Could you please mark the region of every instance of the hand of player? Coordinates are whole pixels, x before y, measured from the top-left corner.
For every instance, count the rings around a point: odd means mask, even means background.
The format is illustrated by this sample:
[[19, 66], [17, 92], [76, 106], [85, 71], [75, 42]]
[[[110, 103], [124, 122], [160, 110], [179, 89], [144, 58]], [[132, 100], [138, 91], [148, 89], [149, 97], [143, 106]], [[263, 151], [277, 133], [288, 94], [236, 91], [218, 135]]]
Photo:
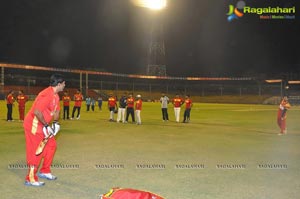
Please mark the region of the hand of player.
[[53, 136], [54, 132], [52, 128], [47, 124], [43, 127], [43, 131], [45, 138], [46, 138], [50, 136], [50, 137]]
[[52, 125], [53, 133], [54, 137], [60, 130], [60, 126], [59, 122], [55, 120], [56, 121], [53, 121]]

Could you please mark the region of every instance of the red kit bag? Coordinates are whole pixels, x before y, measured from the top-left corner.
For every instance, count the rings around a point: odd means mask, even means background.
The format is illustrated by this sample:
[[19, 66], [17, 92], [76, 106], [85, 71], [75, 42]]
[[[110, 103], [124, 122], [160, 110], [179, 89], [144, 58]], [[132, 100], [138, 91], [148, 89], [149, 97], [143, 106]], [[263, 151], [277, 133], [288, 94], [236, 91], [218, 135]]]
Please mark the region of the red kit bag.
[[138, 190], [127, 188], [112, 188], [109, 192], [100, 196], [100, 199], [164, 199], [164, 198], [156, 194], [150, 192]]

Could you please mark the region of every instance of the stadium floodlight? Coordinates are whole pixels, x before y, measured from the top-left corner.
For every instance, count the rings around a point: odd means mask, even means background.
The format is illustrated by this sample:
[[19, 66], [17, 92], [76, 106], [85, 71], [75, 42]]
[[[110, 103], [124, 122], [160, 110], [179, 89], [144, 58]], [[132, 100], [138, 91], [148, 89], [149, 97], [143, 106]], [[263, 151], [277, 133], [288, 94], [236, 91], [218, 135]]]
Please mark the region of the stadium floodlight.
[[292, 81], [288, 81], [288, 84], [300, 84], [300, 80], [290, 80]]
[[167, 5], [167, 0], [133, 0], [131, 1], [135, 4], [134, 5], [142, 7], [148, 8], [152, 10], [160, 10], [164, 9]]
[[268, 83], [279, 83], [283, 81], [282, 79], [273, 79], [269, 80], [264, 80]]

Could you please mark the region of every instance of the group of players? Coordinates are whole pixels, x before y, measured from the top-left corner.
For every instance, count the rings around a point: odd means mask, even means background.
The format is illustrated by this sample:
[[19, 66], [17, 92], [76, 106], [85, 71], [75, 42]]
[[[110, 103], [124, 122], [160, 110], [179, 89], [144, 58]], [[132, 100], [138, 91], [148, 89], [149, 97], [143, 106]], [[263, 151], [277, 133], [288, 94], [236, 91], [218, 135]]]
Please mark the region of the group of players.
[[[65, 84], [64, 78], [59, 74], [53, 74], [50, 79], [50, 86], [41, 91], [36, 98], [26, 116], [24, 119], [23, 124], [25, 134], [26, 148], [26, 160], [28, 167], [28, 172], [25, 178], [25, 185], [38, 187], [44, 185], [45, 183], [38, 180], [38, 177], [50, 180], [55, 180], [58, 178], [51, 173], [51, 167], [56, 149], [56, 141], [54, 137], [60, 130], [60, 125], [58, 121], [60, 116], [60, 101], [58, 93], [64, 90]], [[137, 95], [135, 101], [132, 95], [126, 96], [125, 94], [119, 99], [118, 114], [119, 112], [117, 121], [127, 122], [129, 114], [131, 115], [134, 123], [134, 103], [137, 119], [137, 123], [141, 125], [140, 113], [142, 109], [142, 104], [141, 95]], [[174, 107], [174, 110], [176, 122], [179, 122], [180, 108], [185, 102], [186, 107], [183, 122], [189, 122], [190, 118], [190, 113], [192, 105], [189, 95], [185, 95], [185, 101], [177, 95], [171, 101]], [[277, 118], [278, 125], [280, 128], [280, 135], [286, 134], [286, 112], [291, 107], [286, 96], [281, 101], [278, 111]], [[160, 99], [161, 104], [163, 121], [168, 121], [168, 104], [170, 101], [168, 97], [163, 93]], [[79, 90], [74, 97], [75, 101], [72, 117], [73, 118], [76, 110], [78, 111], [77, 120], [80, 116], [80, 108], [83, 97]], [[117, 99], [111, 94], [108, 100], [108, 107], [110, 111], [110, 121], [113, 120], [113, 115], [116, 109]], [[11, 113], [12, 109], [11, 105], [14, 101], [13, 93], [11, 91], [7, 96], [6, 100], [7, 102], [8, 113]], [[47, 143], [41, 153], [37, 154], [37, 149], [44, 143], [46, 137], [47, 139]], [[17, 99], [21, 100], [26, 99], [25, 102], [29, 98], [22, 96], [22, 91]], [[124, 120], [125, 110], [126, 107], [127, 115], [126, 120]], [[40, 163], [43, 158], [44, 160], [39, 171]], [[11, 121], [13, 119], [9, 117], [7, 121]], [[18, 105], [22, 104], [20, 100]], [[70, 99], [65, 101], [70, 101]]]
[[[142, 96], [138, 94], [135, 99], [132, 94], [127, 95], [125, 92], [119, 99], [111, 93], [110, 93], [108, 97], [107, 103], [107, 107], [109, 111], [109, 121], [112, 122], [116, 121], [117, 122], [128, 123], [129, 117], [131, 117], [131, 121], [136, 124], [141, 125], [142, 121], [141, 120], [141, 114], [143, 101], [142, 100]], [[64, 92], [62, 99], [63, 103], [63, 119], [69, 119], [73, 120], [76, 112], [77, 111], [76, 119], [78, 120], [80, 118], [80, 114], [82, 103], [84, 98], [79, 89], [78, 89], [76, 94], [73, 97], [74, 102], [74, 106], [72, 112], [72, 116], [70, 119], [69, 116], [70, 104], [71, 98], [68, 94], [68, 92]], [[185, 95], [185, 99], [180, 98], [178, 94], [171, 101], [174, 107], [175, 119], [178, 123], [180, 119], [180, 114], [181, 106], [185, 103], [185, 109], [183, 123], [188, 123], [190, 120], [190, 114], [192, 106], [193, 105], [189, 95]], [[162, 114], [163, 121], [169, 121], [168, 112], [168, 104], [170, 103], [170, 99], [163, 93], [160, 99]], [[87, 111], [89, 110], [89, 105], [86, 99]], [[117, 113], [117, 120], [114, 119], [114, 114]], [[98, 107], [101, 109], [101, 106]]]
[[6, 120], [9, 122], [13, 121], [12, 112], [13, 114], [13, 107], [15, 100], [18, 104], [19, 116], [19, 120], [22, 121], [24, 120], [25, 112], [25, 105], [28, 100], [29, 99], [27, 95], [26, 96], [22, 90], [19, 90], [18, 97], [17, 95], [16, 100], [14, 96], [14, 92], [15, 91], [11, 90], [6, 97], [7, 111], [7, 116]]

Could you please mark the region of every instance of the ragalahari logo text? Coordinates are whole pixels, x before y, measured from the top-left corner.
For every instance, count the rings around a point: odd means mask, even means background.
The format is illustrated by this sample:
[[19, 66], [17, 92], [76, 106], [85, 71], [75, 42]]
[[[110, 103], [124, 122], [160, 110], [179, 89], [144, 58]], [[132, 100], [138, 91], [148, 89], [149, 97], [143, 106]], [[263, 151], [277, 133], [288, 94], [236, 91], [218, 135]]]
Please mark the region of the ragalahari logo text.
[[227, 19], [229, 22], [235, 19], [241, 18], [244, 15], [243, 10], [243, 9], [245, 6], [246, 5], [244, 1], [238, 1], [235, 7], [234, 5], [229, 5], [229, 10], [227, 14], [228, 15]]
[[237, 6], [231, 5], [229, 5], [229, 10], [227, 14], [228, 15], [227, 20], [230, 22], [236, 19], [238, 19], [242, 17], [246, 14], [257, 16], [262, 20], [271, 19], [281, 19], [279, 20], [286, 19], [296, 19], [296, 7], [294, 6], [286, 7], [285, 5], [284, 7], [278, 6], [272, 6], [258, 7], [246, 6], [246, 3], [243, 1], [238, 1], [236, 5]]

